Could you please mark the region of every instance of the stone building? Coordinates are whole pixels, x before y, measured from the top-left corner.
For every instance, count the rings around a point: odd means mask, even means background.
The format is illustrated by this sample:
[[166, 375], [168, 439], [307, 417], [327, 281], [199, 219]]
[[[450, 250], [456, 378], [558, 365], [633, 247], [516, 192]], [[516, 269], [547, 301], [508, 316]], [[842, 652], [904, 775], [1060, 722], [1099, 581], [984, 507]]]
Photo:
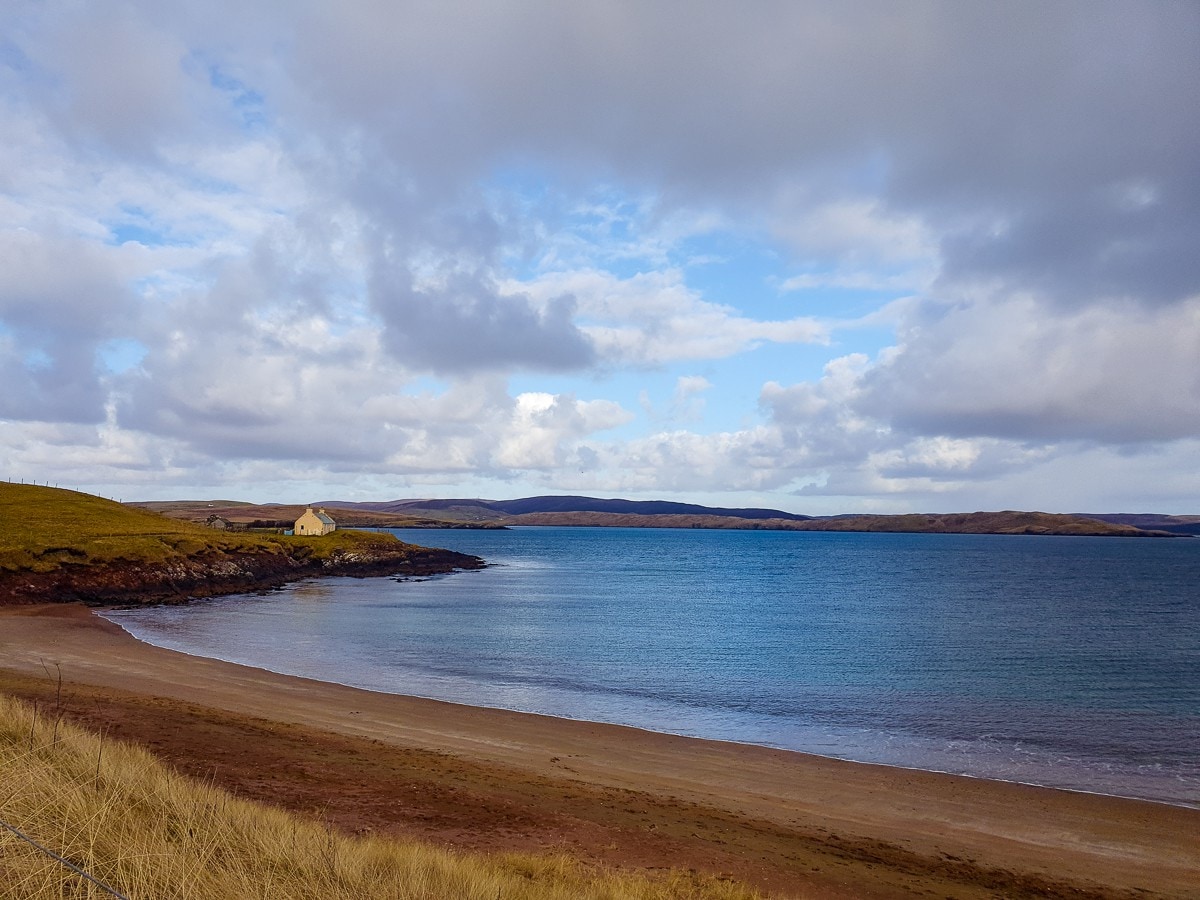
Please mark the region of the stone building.
[[320, 509], [315, 512], [310, 506], [295, 522], [294, 535], [323, 535], [336, 531], [336, 524], [332, 518], [326, 514], [325, 509]]

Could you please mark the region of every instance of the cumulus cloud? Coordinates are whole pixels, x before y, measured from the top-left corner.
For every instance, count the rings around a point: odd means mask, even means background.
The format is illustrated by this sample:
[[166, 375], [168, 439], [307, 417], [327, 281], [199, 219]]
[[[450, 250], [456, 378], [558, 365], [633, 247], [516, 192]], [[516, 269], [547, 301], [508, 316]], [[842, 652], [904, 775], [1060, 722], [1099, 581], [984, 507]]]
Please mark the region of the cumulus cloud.
[[[450, 3], [415, 21], [367, 4], [299, 19], [301, 47], [293, 77], [320, 114], [371, 133], [395, 158], [412, 161], [427, 177], [479, 172], [499, 158], [538, 158], [568, 170], [608, 167], [686, 196], [744, 201], [794, 193], [798, 181], [811, 197], [867, 186], [887, 221], [911, 220], [941, 236], [948, 271], [963, 277], [1005, 276], [1033, 289], [1055, 273], [1059, 287], [1129, 291], [1128, 271], [1157, 297], [1193, 294], [1198, 274], [1180, 252], [1194, 243], [1196, 187], [1186, 149], [1198, 142], [1195, 118], [1197, 15], [1187, 3], [1161, 4], [1153, 14], [1135, 13], [1126, 3], [923, 7], [762, 4], [748, 11], [708, 3], [694, 10], [687, 28], [665, 7], [625, 4], [560, 7], [528, 2], [465, 17]], [[1151, 184], [1161, 201], [1136, 211], [1103, 202], [1104, 192], [1131, 179]]]
[[617, 404], [607, 401], [580, 401], [570, 396], [556, 396], [540, 392], [521, 394], [517, 396], [513, 415], [495, 455], [497, 464], [514, 469], [552, 469], [566, 465], [575, 448], [573, 443], [597, 431], [606, 430], [628, 422], [632, 416]]
[[486, 276], [453, 273], [436, 283], [417, 288], [403, 283], [406, 276], [390, 281], [377, 277], [372, 284], [374, 306], [384, 323], [386, 344], [397, 359], [408, 366], [442, 372], [527, 368], [546, 371], [586, 369], [595, 357], [592, 343], [575, 322], [575, 300], [567, 294], [535, 306], [524, 293], [500, 294]]
[[[885, 208], [877, 198], [846, 198], [815, 204], [806, 196], [793, 197], [785, 193], [780, 198], [773, 214], [772, 231], [799, 259], [834, 261], [840, 269], [860, 273], [893, 270], [934, 270], [938, 251], [936, 239], [928, 225], [919, 216], [898, 214]], [[798, 279], [793, 281], [784, 288], [800, 287]]]
[[1131, 303], [1062, 310], [1025, 295], [923, 306], [902, 326], [900, 343], [863, 381], [858, 407], [910, 432], [965, 437], [985, 436], [1034, 441], [1083, 439], [1120, 444], [1200, 437], [1200, 298], [1150, 310]]
[[[285, 6], [269, 0], [184, 7], [129, 0], [104, 9], [16, 1], [0, 12], [0, 371], [8, 457], [48, 460], [54, 449], [119, 481], [140, 467], [234, 481], [275, 460], [282, 470], [438, 479], [527, 477], [563, 490], [807, 491], [806, 496], [965, 496], [993, 483], [1031, 492], [1026, 470], [1061, 474], [1072, 456], [1109, 472], [1112, 454], [1134, 450], [1141, 464], [1177, 465], [1200, 428], [1200, 178], [1200, 14], [1192, 2], [922, 3], [693, 4], [685, 21], [667, 4], [513, 2], [486, 8], [456, 0], [413, 10], [371, 0]], [[649, 373], [662, 377], [663, 415], [630, 413]], [[846, 321], [838, 305], [846, 293], [871, 294]], [[1186, 491], [1191, 476], [1181, 466], [1166, 480]], [[118, 365], [112, 347], [135, 348]]]
[[202, 125], [196, 121], [204, 102], [207, 74], [199, 65], [188, 65], [189, 49], [179, 35], [157, 28], [127, 5], [121, 3], [107, 10], [83, 6], [74, 14], [46, 9], [31, 14], [42, 28], [30, 34], [24, 48], [27, 61], [46, 75], [34, 84], [42, 108], [62, 133], [81, 144], [97, 143], [130, 156], [152, 155], [159, 143], [180, 137]]
[[0, 394], [0, 417], [60, 419], [74, 423], [102, 420], [106, 396], [98, 354], [106, 340], [126, 334], [135, 305], [115, 266], [85, 241], [52, 233], [35, 233], [20, 229], [0, 232], [0, 370], [5, 388]]
[[545, 303], [556, 297], [572, 297], [577, 305], [581, 331], [591, 340], [600, 361], [607, 364], [657, 365], [668, 361], [725, 358], [765, 342], [786, 343], [818, 343], [828, 341], [828, 326], [812, 317], [798, 317], [786, 320], [766, 321], [749, 318], [730, 307], [704, 300], [695, 290], [688, 287], [678, 269], [620, 278], [608, 272], [589, 270], [546, 274], [525, 285], [529, 294]]

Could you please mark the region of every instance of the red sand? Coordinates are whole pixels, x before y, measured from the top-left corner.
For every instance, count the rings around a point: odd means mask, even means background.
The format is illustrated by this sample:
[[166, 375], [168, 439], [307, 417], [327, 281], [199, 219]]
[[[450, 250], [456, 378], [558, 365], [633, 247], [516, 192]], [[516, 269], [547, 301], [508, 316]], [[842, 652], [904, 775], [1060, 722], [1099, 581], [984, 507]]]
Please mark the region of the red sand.
[[195, 657], [146, 645], [78, 605], [0, 608], [0, 690], [52, 704], [59, 670], [68, 714], [115, 736], [145, 744], [182, 770], [214, 779], [239, 793], [316, 816], [342, 828], [397, 833], [457, 847], [490, 850], [565, 850], [587, 860], [630, 867], [695, 869], [737, 878], [781, 896], [837, 897], [1200, 896], [1200, 811], [1144, 802], [845, 762], [794, 753], [363, 691]]

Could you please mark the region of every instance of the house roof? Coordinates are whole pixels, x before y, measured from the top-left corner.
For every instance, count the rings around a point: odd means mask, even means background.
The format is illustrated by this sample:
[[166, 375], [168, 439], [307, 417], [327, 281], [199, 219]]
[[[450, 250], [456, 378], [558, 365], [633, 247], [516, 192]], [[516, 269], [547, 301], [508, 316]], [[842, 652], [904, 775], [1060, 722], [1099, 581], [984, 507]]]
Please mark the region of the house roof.
[[311, 515], [318, 519], [322, 524], [336, 527], [336, 523], [331, 517], [326, 514], [324, 509], [315, 511], [310, 507], [305, 510], [300, 518]]

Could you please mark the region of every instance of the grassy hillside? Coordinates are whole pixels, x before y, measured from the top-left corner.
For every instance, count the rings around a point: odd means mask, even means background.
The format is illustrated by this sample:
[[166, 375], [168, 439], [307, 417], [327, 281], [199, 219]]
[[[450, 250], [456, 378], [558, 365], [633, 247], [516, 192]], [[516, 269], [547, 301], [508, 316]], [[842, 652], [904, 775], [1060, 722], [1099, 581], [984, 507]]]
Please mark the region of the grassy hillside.
[[288, 552], [303, 546], [316, 558], [327, 558], [337, 552], [396, 543], [390, 536], [342, 530], [319, 540], [286, 536], [219, 532], [190, 522], [184, 522], [80, 492], [37, 486], [0, 483], [0, 570], [46, 571], [64, 564], [94, 564], [114, 561], [163, 562], [190, 557], [205, 551]]
[[[36, 709], [0, 694], [0, 819], [132, 900], [173, 897], [211, 900], [368, 898], [410, 900], [525, 898], [536, 900], [752, 900], [756, 895], [747, 889], [712, 878], [681, 874], [641, 877], [586, 868], [564, 857], [466, 855], [378, 838], [349, 838], [310, 820], [235, 798], [210, 784], [192, 781], [170, 770], [145, 751], [86, 732], [54, 718], [52, 709]], [[36, 900], [111, 896], [5, 829], [0, 827], [0, 896]]]
[[82, 599], [88, 602], [139, 602], [253, 590], [316, 574], [371, 575], [430, 572], [477, 567], [481, 562], [473, 557], [406, 544], [387, 534], [344, 530], [320, 537], [223, 532], [82, 493], [46, 487], [0, 483], [0, 603]]

